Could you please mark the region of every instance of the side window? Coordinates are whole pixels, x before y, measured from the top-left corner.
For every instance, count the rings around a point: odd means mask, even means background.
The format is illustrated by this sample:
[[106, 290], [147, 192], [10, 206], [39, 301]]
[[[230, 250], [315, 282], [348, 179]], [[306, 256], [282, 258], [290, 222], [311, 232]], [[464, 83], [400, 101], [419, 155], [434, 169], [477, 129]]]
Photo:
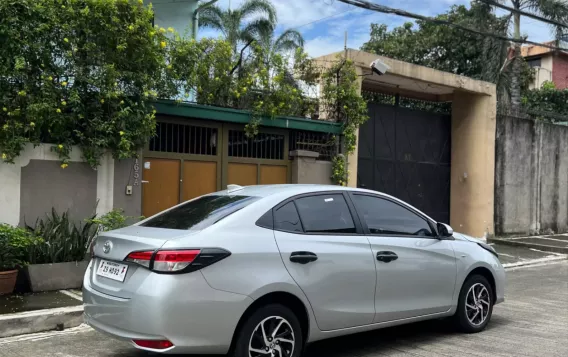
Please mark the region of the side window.
[[295, 201], [306, 233], [356, 233], [355, 225], [346, 202], [342, 194], [330, 194], [328, 195], [319, 195], [300, 198]]
[[278, 230], [294, 232], [303, 232], [302, 226], [300, 220], [297, 210], [293, 202], [289, 202], [283, 206], [278, 209], [274, 211], [274, 229]]
[[405, 235], [418, 236], [433, 236], [432, 231], [427, 221], [413, 212], [391, 201], [376, 197], [354, 194], [353, 199], [354, 203], [361, 219], [366, 222], [371, 234]]

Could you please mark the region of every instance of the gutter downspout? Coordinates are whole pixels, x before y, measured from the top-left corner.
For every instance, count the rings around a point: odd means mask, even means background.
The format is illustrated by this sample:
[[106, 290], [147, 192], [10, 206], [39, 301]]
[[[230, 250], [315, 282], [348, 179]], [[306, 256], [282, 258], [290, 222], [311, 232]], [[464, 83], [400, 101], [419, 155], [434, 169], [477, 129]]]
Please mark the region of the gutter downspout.
[[219, 0], [212, 0], [210, 1], [205, 3], [198, 6], [196, 10], [195, 10], [193, 14], [192, 31], [192, 38], [196, 40], [198, 29], [198, 25], [199, 11], [208, 6], [212, 5], [218, 1]]

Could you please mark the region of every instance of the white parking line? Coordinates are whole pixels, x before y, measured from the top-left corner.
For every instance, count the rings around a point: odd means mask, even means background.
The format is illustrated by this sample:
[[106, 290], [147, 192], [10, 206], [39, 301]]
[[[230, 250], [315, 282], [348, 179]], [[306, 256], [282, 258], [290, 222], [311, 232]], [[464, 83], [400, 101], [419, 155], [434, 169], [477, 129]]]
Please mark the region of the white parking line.
[[537, 259], [527, 260], [522, 261], [513, 263], [509, 263], [503, 264], [503, 268], [507, 269], [524, 266], [529, 266], [540, 264], [544, 265], [543, 264], [560, 261], [566, 260], [568, 256], [566, 255], [556, 256], [558, 255], [551, 255], [546, 257]]

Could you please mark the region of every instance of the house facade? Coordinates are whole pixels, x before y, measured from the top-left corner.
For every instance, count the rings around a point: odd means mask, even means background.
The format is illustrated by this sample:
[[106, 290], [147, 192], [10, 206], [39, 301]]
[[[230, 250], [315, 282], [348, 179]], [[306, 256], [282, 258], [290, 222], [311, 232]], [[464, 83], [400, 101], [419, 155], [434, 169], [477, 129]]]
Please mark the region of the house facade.
[[[562, 51], [558, 51], [542, 46], [531, 45], [521, 47], [521, 53], [530, 67], [534, 69], [535, 75], [534, 81], [529, 86], [530, 89], [537, 89], [541, 87], [544, 82], [549, 81], [553, 82], [559, 90], [568, 88], [568, 53]], [[544, 43], [547, 45], [556, 46], [556, 40]]]

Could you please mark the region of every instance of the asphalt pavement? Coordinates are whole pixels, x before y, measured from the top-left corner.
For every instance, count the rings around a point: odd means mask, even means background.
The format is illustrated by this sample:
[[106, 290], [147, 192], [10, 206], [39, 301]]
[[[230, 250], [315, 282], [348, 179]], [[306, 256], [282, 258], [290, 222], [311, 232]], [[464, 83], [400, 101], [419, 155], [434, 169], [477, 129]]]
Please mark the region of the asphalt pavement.
[[[371, 357], [380, 356], [403, 357], [460, 356], [525, 356], [564, 357], [568, 356], [568, 260], [547, 265], [517, 268], [509, 271], [507, 276], [508, 282], [505, 302], [495, 307], [492, 321], [483, 333], [468, 335], [455, 332], [446, 321], [435, 321], [419, 323], [333, 339], [316, 343], [308, 348], [305, 357]], [[115, 341], [84, 326], [61, 332], [25, 336], [0, 340], [0, 357], [145, 357], [150, 355], [133, 349], [128, 343]]]

